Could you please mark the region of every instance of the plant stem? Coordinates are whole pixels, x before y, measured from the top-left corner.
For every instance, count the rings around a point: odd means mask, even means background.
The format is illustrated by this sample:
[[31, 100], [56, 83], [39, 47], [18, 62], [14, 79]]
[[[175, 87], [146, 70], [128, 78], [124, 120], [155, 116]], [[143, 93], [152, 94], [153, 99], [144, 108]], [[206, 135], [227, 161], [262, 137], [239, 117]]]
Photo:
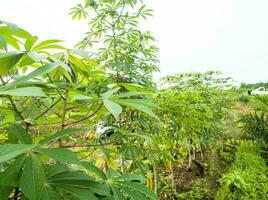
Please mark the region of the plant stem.
[[[68, 90], [66, 90], [65, 95], [63, 101], [63, 110], [61, 124], [61, 131], [63, 131], [65, 126], [65, 122], [67, 110], [66, 111], [67, 106], [68, 94]], [[59, 143], [60, 148], [62, 145], [62, 140], [60, 139], [58, 141]]]

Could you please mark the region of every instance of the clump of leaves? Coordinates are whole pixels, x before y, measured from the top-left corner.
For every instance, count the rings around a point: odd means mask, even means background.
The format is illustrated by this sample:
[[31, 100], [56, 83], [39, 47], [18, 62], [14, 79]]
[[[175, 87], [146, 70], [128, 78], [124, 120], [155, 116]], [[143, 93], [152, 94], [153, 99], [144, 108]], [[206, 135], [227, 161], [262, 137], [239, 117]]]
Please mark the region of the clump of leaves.
[[217, 194], [217, 199], [266, 199], [268, 192], [268, 182], [267, 173], [268, 173], [265, 161], [259, 154], [257, 149], [254, 145], [250, 145], [249, 146], [247, 142], [245, 145], [241, 145], [236, 153], [236, 157], [234, 162], [231, 166], [227, 173], [220, 179], [220, 184], [221, 186]]
[[186, 192], [178, 193], [177, 199], [188, 199], [205, 200], [209, 200], [213, 199], [213, 195], [211, 191], [205, 187], [204, 183], [198, 181], [194, 183], [190, 190]]
[[258, 144], [263, 147], [267, 147], [268, 143], [268, 95], [263, 95], [261, 96], [256, 96], [251, 99], [249, 103], [252, 107], [253, 111], [247, 113], [242, 116], [239, 121], [240, 125], [240, 127], [245, 136], [246, 136], [257, 141]]

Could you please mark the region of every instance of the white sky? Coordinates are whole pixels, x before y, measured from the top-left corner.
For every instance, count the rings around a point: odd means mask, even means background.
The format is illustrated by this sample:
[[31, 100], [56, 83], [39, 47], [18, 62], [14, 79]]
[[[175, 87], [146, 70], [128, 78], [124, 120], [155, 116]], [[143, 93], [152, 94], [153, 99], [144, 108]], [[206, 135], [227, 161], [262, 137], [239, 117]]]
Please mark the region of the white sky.
[[[155, 10], [154, 17], [149, 20], [146, 24], [146, 28], [152, 31], [158, 41], [160, 50], [159, 55], [161, 61], [160, 66], [162, 74], [171, 74], [188, 71], [222, 70], [227, 76], [230, 76], [239, 82], [243, 81], [248, 82], [268, 81], [268, 25], [267, 21], [268, 17], [268, 0], [262, 0], [163, 0], [143, 0], [147, 5]], [[0, 19], [15, 23], [43, 39], [62, 39], [66, 41], [71, 45], [80, 40], [88, 28], [85, 22], [74, 21], [68, 16], [69, 8], [74, 6], [80, 0], [0, 0]]]

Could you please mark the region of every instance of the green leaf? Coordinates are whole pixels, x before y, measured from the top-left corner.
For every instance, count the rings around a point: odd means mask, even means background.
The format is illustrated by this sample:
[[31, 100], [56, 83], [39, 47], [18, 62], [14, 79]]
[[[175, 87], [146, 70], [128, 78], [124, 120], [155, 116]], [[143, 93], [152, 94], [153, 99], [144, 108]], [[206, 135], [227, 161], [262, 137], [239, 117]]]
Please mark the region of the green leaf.
[[40, 200], [45, 181], [45, 175], [44, 170], [42, 165], [34, 154], [31, 155], [31, 156], [27, 158], [24, 169], [22, 173], [20, 183], [21, 189], [24, 195], [31, 200]]
[[3, 21], [1, 22], [5, 24], [12, 30], [13, 34], [16, 34], [18, 30], [18, 26], [16, 24], [5, 21]]
[[7, 50], [7, 42], [5, 38], [1, 35], [0, 36], [0, 43], [2, 47], [6, 52]]
[[12, 192], [14, 188], [13, 187], [5, 186], [0, 186], [0, 200], [8, 200], [8, 199]]
[[92, 178], [87, 175], [86, 173], [79, 171], [66, 171], [61, 173], [60, 173], [50, 177], [49, 180], [49, 181], [51, 184], [60, 185], [64, 183], [65, 184], [72, 184], [72, 182], [77, 181], [81, 183], [84, 181], [92, 181]]
[[77, 171], [71, 172], [73, 171], [65, 171], [50, 177], [48, 180], [49, 184], [54, 187], [67, 188], [67, 187], [78, 188], [84, 189], [90, 191], [91, 193], [95, 193], [104, 196], [110, 195], [110, 191], [108, 187], [104, 184], [93, 181], [93, 179], [83, 172]]
[[136, 191], [130, 190], [129, 188], [120, 186], [120, 189], [130, 197], [132, 198], [130, 199], [137, 200], [148, 200], [148, 199], [145, 195], [141, 194]]
[[124, 197], [120, 191], [116, 188], [113, 186], [111, 187], [113, 192], [114, 198], [116, 200], [124, 200], [127, 198], [124, 198]]
[[12, 96], [33, 96], [46, 97], [46, 95], [41, 88], [37, 87], [24, 87], [20, 88], [10, 89], [0, 92], [0, 94]]
[[92, 182], [88, 182], [87, 184], [89, 188], [93, 193], [103, 196], [110, 196], [111, 194], [110, 188], [105, 184], [104, 183], [100, 183], [91, 181]]
[[[16, 122], [12, 123], [11, 123], [9, 127], [9, 140], [12, 140], [12, 138], [15, 138], [23, 143], [28, 144], [32, 144], [32, 139], [31, 137], [27, 132], [22, 126], [20, 123]], [[13, 141], [12, 143], [14, 143]], [[14, 139], [13, 140], [14, 142]]]
[[144, 194], [148, 197], [154, 200], [159, 200], [159, 197], [151, 190], [145, 186], [140, 183], [130, 182], [122, 181], [124, 182], [120, 182], [122, 185], [127, 186], [132, 189], [139, 192]]
[[66, 130], [59, 132], [48, 137], [44, 139], [39, 142], [41, 144], [45, 144], [61, 138], [65, 136], [68, 136], [76, 133], [80, 130], [78, 129], [66, 129]]
[[44, 50], [47, 49], [45, 50], [50, 49], [57, 49], [66, 50], [66, 48], [60, 45], [54, 44], [50, 44], [52, 45], [47, 45], [40, 47], [36, 48], [35, 46], [34, 50], [39, 51]]
[[42, 60], [47, 58], [47, 55], [38, 53], [34, 51], [31, 51], [26, 54], [30, 57], [29, 58], [36, 62], [40, 62]]
[[36, 45], [33, 49], [34, 50], [35, 50], [38, 49], [36, 50], [41, 49], [49, 45], [51, 45], [57, 43], [62, 42], [62, 40], [55, 40], [51, 39], [53, 40], [46, 40]]
[[30, 51], [31, 50], [33, 46], [36, 42], [38, 39], [38, 37], [36, 36], [31, 36], [33, 37], [29, 37], [27, 38], [24, 46], [27, 51]]
[[146, 106], [144, 101], [140, 101], [136, 99], [113, 99], [113, 101], [121, 105], [133, 108], [147, 114], [148, 115], [157, 119], [158, 119], [158, 118], [150, 108], [150, 106], [149, 108], [147, 104]]
[[2, 124], [6, 124], [12, 122], [16, 121], [15, 120], [15, 112], [12, 110], [7, 109], [3, 108], [1, 108], [0, 113], [2, 116], [5, 116], [2, 121]]
[[7, 167], [4, 171], [0, 173], [0, 185], [3, 186], [10, 186], [17, 187], [19, 186], [19, 182], [21, 173], [21, 169], [24, 161], [25, 159], [25, 155], [21, 155], [23, 156], [18, 157], [15, 161], [11, 163], [9, 167]]
[[56, 163], [52, 165], [49, 165], [46, 169], [46, 178], [49, 179], [54, 176], [61, 173], [65, 172], [69, 172], [70, 170], [66, 164], [60, 163]]
[[115, 118], [117, 119], [119, 115], [120, 115], [122, 111], [122, 107], [118, 104], [111, 101], [107, 99], [104, 99], [103, 102], [105, 106], [108, 110], [108, 111], [112, 113]]
[[121, 98], [122, 102], [125, 102], [128, 103], [126, 102], [139, 104], [146, 106], [155, 108], [159, 108], [159, 106], [151, 101], [144, 99], [122, 99]]
[[55, 190], [51, 187], [46, 185], [43, 189], [41, 197], [41, 200], [61, 200], [60, 196], [58, 195], [56, 190]]
[[41, 152], [53, 159], [59, 162], [63, 163], [67, 163], [80, 165], [80, 161], [79, 160], [74, 153], [70, 150], [62, 148], [49, 148], [47, 149], [40, 149]]
[[37, 145], [33, 145], [19, 144], [0, 144], [0, 163], [2, 163], [16, 157], [33, 149], [36, 147], [37, 147]]
[[89, 190], [81, 188], [77, 188], [68, 186], [62, 186], [61, 189], [63, 189], [68, 192], [72, 194], [72, 195], [80, 200], [98, 200], [98, 198]]
[[133, 174], [127, 174], [125, 175], [120, 176], [112, 179], [114, 180], [118, 180], [131, 181], [146, 181], [145, 177], [141, 175]]
[[107, 177], [103, 171], [98, 168], [94, 165], [89, 162], [82, 162], [82, 164], [81, 162], [82, 166], [90, 172], [94, 173], [95, 174], [103, 180], [107, 180]]
[[10, 52], [6, 53], [0, 54], [0, 75], [4, 75], [8, 73], [10, 69], [16, 65], [20, 60], [24, 54], [25, 53], [17, 52]]
[[144, 91], [146, 89], [141, 85], [133, 83], [119, 83], [117, 84], [123, 87], [129, 91], [140, 91], [140, 90]]
[[[49, 72], [62, 65], [64, 63], [60, 62], [52, 62], [54, 63], [50, 63], [38, 68], [34, 71], [27, 75], [22, 78], [21, 78], [9, 85], [4, 87], [0, 88], [0, 92], [3, 91], [7, 90], [16, 86], [23, 84], [29, 80], [33, 79], [34, 78], [39, 77]], [[1, 64], [1, 60], [0, 62]]]
[[12, 47], [17, 50], [21, 49], [20, 48], [19, 40], [18, 39], [14, 37], [9, 35], [6, 35], [2, 37], [5, 39], [5, 40], [7, 44], [8, 45]]
[[70, 60], [73, 64], [73, 65], [77, 67], [81, 70], [85, 72], [90, 72], [90, 70], [89, 66], [86, 65], [82, 60], [77, 57], [73, 55], [69, 54], [69, 58]]
[[134, 96], [136, 96], [145, 95], [149, 93], [134, 91], [130, 92], [122, 93], [113, 97], [114, 98], [128, 98]]
[[120, 91], [120, 87], [116, 87], [116, 88], [109, 90], [103, 94], [103, 99], [105, 100], [110, 98], [112, 94], [116, 93], [119, 89]]

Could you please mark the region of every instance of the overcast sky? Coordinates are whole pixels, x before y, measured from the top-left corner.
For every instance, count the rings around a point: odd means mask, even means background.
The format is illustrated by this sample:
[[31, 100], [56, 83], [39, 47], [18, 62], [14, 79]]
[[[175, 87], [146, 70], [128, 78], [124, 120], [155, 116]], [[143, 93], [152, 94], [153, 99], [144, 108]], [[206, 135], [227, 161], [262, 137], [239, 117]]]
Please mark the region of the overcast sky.
[[[249, 82], [268, 81], [268, 25], [267, 21], [268, 17], [268, 0], [262, 0], [163, 0], [144, 0], [145, 3], [154, 10], [154, 17], [149, 20], [145, 26], [152, 31], [154, 35], [157, 39], [160, 50], [159, 55], [161, 61], [160, 66], [162, 74], [171, 74], [188, 71], [221, 70], [225, 74], [232, 77], [239, 82]], [[61, 39], [68, 41], [68, 45], [72, 45], [79, 41], [88, 28], [85, 22], [74, 21], [68, 16], [69, 8], [75, 5], [80, 0], [0, 0], [0, 19], [15, 23], [43, 39]]]

